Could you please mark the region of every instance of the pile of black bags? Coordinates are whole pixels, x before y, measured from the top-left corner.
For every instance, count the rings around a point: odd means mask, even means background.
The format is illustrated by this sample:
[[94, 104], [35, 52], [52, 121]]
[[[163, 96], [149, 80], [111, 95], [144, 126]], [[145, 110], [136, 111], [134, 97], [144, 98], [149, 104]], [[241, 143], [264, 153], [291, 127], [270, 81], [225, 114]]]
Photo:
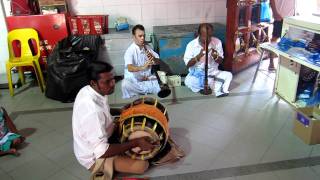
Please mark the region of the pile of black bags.
[[79, 90], [86, 85], [89, 84], [88, 80], [86, 76], [86, 70], [90, 62], [96, 60], [98, 56], [100, 48], [102, 44], [102, 40], [100, 36], [94, 35], [86, 35], [82, 36], [70, 36], [60, 41], [56, 46], [53, 51], [48, 58], [47, 63], [48, 63], [47, 72], [46, 91], [45, 93], [46, 97], [64, 102], [73, 102]]

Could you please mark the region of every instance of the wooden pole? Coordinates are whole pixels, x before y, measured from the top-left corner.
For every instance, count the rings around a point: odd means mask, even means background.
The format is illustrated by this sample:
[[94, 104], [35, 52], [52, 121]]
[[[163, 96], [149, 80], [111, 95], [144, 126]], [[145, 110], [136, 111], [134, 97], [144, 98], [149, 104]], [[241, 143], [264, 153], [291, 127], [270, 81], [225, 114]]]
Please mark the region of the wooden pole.
[[210, 88], [208, 84], [208, 38], [212, 38], [210, 37], [208, 37], [208, 27], [206, 24], [206, 31], [205, 46], [205, 74], [204, 87], [203, 92], [199, 92], [205, 95], [209, 95], [212, 94], [212, 90]]

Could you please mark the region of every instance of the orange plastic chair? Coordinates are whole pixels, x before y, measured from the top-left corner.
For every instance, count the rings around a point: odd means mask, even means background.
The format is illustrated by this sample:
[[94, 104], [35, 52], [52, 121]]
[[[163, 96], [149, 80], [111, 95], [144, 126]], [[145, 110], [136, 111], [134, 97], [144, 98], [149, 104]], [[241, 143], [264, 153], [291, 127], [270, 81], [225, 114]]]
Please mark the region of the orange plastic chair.
[[[37, 31], [31, 28], [24, 28], [22, 29], [17, 29], [13, 30], [8, 33], [9, 58], [9, 59], [6, 63], [6, 71], [7, 75], [10, 94], [12, 97], [14, 94], [14, 90], [13, 90], [11, 70], [13, 67], [17, 67], [19, 71], [19, 77], [22, 83], [25, 84], [23, 69], [24, 66], [32, 66], [36, 75], [38, 83], [42, 92], [44, 92], [45, 86], [43, 75], [40, 66], [39, 62], [40, 52], [39, 43], [39, 39]], [[17, 41], [20, 43], [20, 47], [21, 51], [20, 52], [21, 56], [17, 57], [15, 53], [13, 44]], [[34, 44], [31, 42], [34, 41], [36, 46], [32, 49], [35, 51], [33, 55], [30, 44]]]

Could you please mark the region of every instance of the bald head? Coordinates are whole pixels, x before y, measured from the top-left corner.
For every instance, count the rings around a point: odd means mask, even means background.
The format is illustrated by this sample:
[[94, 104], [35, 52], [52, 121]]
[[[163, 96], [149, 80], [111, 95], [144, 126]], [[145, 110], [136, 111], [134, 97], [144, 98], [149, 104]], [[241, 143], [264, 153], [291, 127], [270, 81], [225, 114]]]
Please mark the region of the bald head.
[[201, 25], [200, 23], [198, 30], [199, 40], [201, 44], [204, 44], [206, 39], [206, 37], [208, 42], [209, 42], [211, 37], [212, 37], [213, 33], [213, 26], [210, 24], [206, 23], [202, 23]]

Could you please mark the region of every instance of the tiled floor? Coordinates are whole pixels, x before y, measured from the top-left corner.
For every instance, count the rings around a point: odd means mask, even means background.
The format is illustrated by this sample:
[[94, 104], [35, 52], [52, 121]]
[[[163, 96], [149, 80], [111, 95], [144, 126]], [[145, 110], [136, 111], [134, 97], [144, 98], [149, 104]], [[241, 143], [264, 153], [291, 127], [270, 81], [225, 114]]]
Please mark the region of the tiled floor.
[[[222, 98], [194, 94], [184, 87], [176, 88], [171, 96], [161, 101], [167, 106], [170, 118], [170, 132], [172, 137], [186, 153], [186, 157], [178, 162], [160, 167], [151, 168], [144, 176], [156, 179], [201, 179], [240, 180], [291, 180], [296, 179], [313, 180], [320, 179], [320, 145], [311, 146], [306, 145], [292, 133], [292, 120], [294, 116], [294, 111], [289, 105], [276, 96], [272, 96], [272, 90], [274, 74], [266, 71], [259, 72], [258, 77], [254, 85], [250, 84], [254, 73], [255, 66], [243, 72], [235, 75], [230, 96]], [[89, 172], [79, 165], [73, 154], [71, 124], [72, 104], [64, 104], [47, 98], [41, 93], [39, 88], [26, 85], [16, 90], [17, 94], [13, 97], [9, 96], [8, 90], [1, 89], [0, 96], [0, 104], [6, 107], [18, 128], [31, 135], [27, 139], [27, 145], [20, 150], [22, 156], [18, 157], [8, 156], [0, 157], [0, 180], [20, 179], [41, 180], [85, 180], [89, 179]], [[117, 91], [109, 98], [112, 106], [121, 107], [126, 103], [133, 100], [121, 100], [121, 93], [117, 84]], [[267, 62], [264, 62], [261, 68], [266, 69]]]

